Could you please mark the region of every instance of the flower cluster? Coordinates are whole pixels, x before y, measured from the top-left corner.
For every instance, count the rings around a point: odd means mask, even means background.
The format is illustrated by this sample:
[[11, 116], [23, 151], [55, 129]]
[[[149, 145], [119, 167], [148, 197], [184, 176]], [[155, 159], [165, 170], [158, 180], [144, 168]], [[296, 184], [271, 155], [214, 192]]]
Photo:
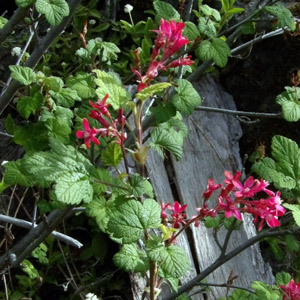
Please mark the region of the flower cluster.
[[[171, 56], [177, 52], [180, 48], [189, 43], [189, 39], [181, 35], [185, 24], [180, 22], [176, 22], [172, 20], [170, 22], [161, 18], [159, 30], [152, 30], [157, 33], [157, 36], [155, 42], [154, 48], [151, 55], [151, 62], [145, 75], [142, 76], [138, 49], [134, 52], [135, 58], [135, 64], [137, 69], [131, 68], [134, 74], [138, 76], [140, 82], [138, 86], [138, 91], [140, 91], [148, 86], [153, 79], [157, 77], [159, 70], [166, 70], [169, 68], [173, 68], [184, 65], [190, 65], [194, 63], [190, 58], [192, 56], [181, 57], [169, 63], [168, 62]], [[160, 58], [160, 53], [162, 55]]]
[[283, 296], [282, 300], [300, 300], [300, 282], [299, 282], [296, 284], [294, 280], [295, 279], [291, 279], [291, 281], [286, 285], [280, 285], [281, 291], [282, 289]]
[[[119, 108], [118, 117], [114, 122], [108, 109], [109, 105], [105, 103], [109, 97], [107, 93], [101, 101], [99, 100], [95, 103], [89, 100], [89, 104], [93, 107], [88, 115], [93, 119], [97, 120], [102, 126], [102, 128], [96, 129], [94, 126], [91, 130], [89, 122], [85, 117], [83, 120], [83, 124], [84, 130], [78, 130], [76, 133], [77, 138], [83, 138], [86, 146], [88, 149], [90, 146], [90, 142], [92, 142], [99, 146], [100, 143], [97, 137], [99, 136], [102, 137], [107, 136], [111, 138], [116, 138], [116, 143], [120, 144], [124, 142], [126, 138], [126, 134], [124, 133], [125, 117], [123, 114], [123, 108]], [[118, 124], [121, 127], [118, 130]]]
[[[233, 176], [229, 171], [225, 171], [225, 176], [224, 185], [215, 183], [213, 179], [209, 179], [207, 188], [203, 194], [204, 202], [203, 206], [200, 208], [195, 208], [199, 213], [188, 220], [185, 217], [185, 210], [188, 205], [181, 205], [176, 201], [173, 205], [161, 203], [161, 217], [164, 225], [168, 226], [168, 216], [165, 209], [171, 210], [172, 228], [179, 228], [180, 224], [187, 225], [194, 223], [197, 228], [200, 224], [200, 221], [209, 216], [212, 217], [216, 217], [219, 212], [223, 212], [226, 218], [233, 216], [238, 220], [242, 220], [241, 212], [251, 214], [255, 217], [253, 221], [255, 225], [259, 221], [258, 230], [261, 230], [263, 225], [265, 222], [270, 227], [281, 226], [278, 217], [285, 215], [285, 210], [281, 205], [280, 192], [275, 193], [267, 188], [268, 184], [267, 181], [254, 179], [251, 175], [243, 184], [240, 182], [241, 172], [236, 172]], [[213, 209], [209, 209], [207, 202], [212, 195], [213, 192], [220, 189], [217, 205]], [[264, 192], [268, 197], [257, 200], [252, 200], [252, 198], [261, 192]]]

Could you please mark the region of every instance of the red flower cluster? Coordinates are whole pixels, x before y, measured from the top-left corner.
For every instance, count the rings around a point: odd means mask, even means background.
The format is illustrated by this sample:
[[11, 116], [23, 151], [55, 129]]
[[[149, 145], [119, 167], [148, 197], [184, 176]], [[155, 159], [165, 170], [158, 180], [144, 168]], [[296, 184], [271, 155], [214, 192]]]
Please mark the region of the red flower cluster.
[[[190, 58], [192, 56], [182, 57], [169, 63], [168, 62], [171, 56], [177, 52], [181, 47], [189, 43], [189, 41], [186, 37], [182, 36], [182, 31], [185, 25], [184, 23], [178, 22], [161, 19], [160, 26], [158, 30], [152, 30], [158, 34], [155, 40], [155, 45], [153, 51], [151, 55], [152, 62], [149, 66], [146, 74], [142, 76], [139, 55], [137, 49], [134, 53], [135, 57], [135, 62], [137, 69], [131, 68], [132, 72], [138, 76], [140, 82], [138, 86], [138, 91], [140, 91], [148, 86], [153, 79], [157, 77], [159, 70], [165, 70], [183, 65], [190, 65], [194, 63]], [[158, 58], [162, 51], [162, 56], [160, 59]]]
[[[162, 204], [162, 209], [161, 216], [164, 224], [168, 225], [168, 219], [166, 209], [169, 209], [173, 211], [172, 215], [172, 228], [179, 228], [181, 223], [186, 224], [194, 223], [197, 228], [200, 224], [200, 221], [208, 216], [212, 217], [216, 217], [218, 213], [223, 211], [226, 218], [229, 218], [233, 215], [237, 220], [242, 220], [242, 212], [251, 214], [255, 217], [253, 221], [255, 225], [260, 219], [258, 230], [261, 230], [265, 221], [269, 227], [281, 226], [278, 217], [285, 215], [285, 210], [281, 205], [280, 192], [275, 193], [272, 191], [267, 189], [268, 183], [261, 179], [260, 181], [256, 179], [254, 180], [252, 176], [247, 179], [243, 184], [240, 182], [241, 172], [237, 172], [233, 176], [229, 171], [225, 171], [225, 175], [224, 186], [220, 184], [215, 184], [213, 179], [209, 179], [207, 188], [203, 194], [204, 200], [204, 204], [202, 208], [195, 208], [199, 213], [186, 221], [184, 211], [188, 205], [179, 206], [181, 205], [176, 201], [173, 206]], [[218, 203], [215, 208], [209, 210], [207, 203], [213, 192], [219, 189], [221, 189], [218, 199]], [[248, 199], [253, 197], [260, 192], [267, 193], [268, 199], [263, 198], [259, 200], [254, 200]]]
[[[97, 145], [101, 144], [97, 138], [98, 136], [102, 137], [107, 136], [112, 138], [116, 137], [117, 141], [118, 145], [124, 142], [126, 138], [124, 131], [124, 127], [126, 119], [123, 113], [123, 109], [121, 108], [118, 113], [118, 117], [114, 122], [110, 113], [107, 108], [110, 105], [105, 103], [109, 97], [107, 93], [104, 98], [100, 101], [99, 99], [96, 103], [89, 101], [89, 103], [94, 109], [91, 110], [89, 114], [90, 117], [98, 121], [103, 127], [98, 129], [94, 128], [90, 129], [89, 122], [85, 117], [83, 120], [83, 124], [84, 130], [77, 130], [76, 135], [79, 139], [83, 138], [86, 146], [88, 149], [90, 146], [90, 141]], [[121, 127], [119, 132], [117, 127], [118, 125]]]
[[282, 300], [300, 300], [300, 282], [299, 282], [296, 284], [292, 278], [291, 280], [288, 284], [284, 286], [285, 285], [280, 285], [280, 289], [281, 287], [283, 294], [283, 296]]

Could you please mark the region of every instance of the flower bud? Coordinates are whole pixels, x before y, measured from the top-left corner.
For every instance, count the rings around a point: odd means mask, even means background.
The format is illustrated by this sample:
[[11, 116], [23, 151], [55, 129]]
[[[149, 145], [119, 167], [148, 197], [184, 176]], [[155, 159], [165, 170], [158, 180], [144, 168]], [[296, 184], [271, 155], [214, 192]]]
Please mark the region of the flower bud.
[[124, 7], [124, 12], [127, 13], [131, 13], [132, 9], [133, 11], [133, 6], [129, 4], [126, 4]]

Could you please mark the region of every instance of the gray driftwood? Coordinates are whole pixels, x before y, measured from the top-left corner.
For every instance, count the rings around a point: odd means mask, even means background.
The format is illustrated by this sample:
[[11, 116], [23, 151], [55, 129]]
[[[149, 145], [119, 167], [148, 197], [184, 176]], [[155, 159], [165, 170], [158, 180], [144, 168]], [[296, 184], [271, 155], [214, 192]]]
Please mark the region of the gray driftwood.
[[[147, 165], [149, 176], [154, 188], [158, 202], [170, 203], [176, 200], [183, 204], [188, 204], [187, 217], [197, 214], [193, 208], [202, 206], [202, 195], [206, 187], [209, 178], [213, 178], [218, 182], [223, 182], [225, 169], [235, 172], [242, 169], [238, 141], [242, 134], [239, 123], [234, 116], [198, 111], [184, 121], [190, 131], [184, 145], [184, 154], [181, 160], [177, 162], [173, 157], [166, 163], [156, 154], [151, 152]], [[207, 282], [217, 284], [225, 284], [231, 272], [239, 277], [234, 281], [234, 285], [250, 288], [253, 280], [261, 280], [271, 284], [274, 280], [271, 269], [263, 260], [258, 245], [254, 245], [231, 260], [207, 277]], [[220, 251], [212, 235], [212, 230], [202, 226], [198, 228], [193, 227], [179, 242], [186, 250], [191, 260], [191, 272], [184, 277], [182, 284], [188, 281], [211, 264], [219, 257]], [[202, 97], [204, 106], [208, 106], [231, 109], [237, 109], [231, 96], [224, 91], [219, 83], [211, 76], [203, 76], [199, 83], [194, 86]], [[233, 232], [227, 252], [242, 244], [246, 240], [255, 235], [256, 231], [249, 216], [245, 216], [242, 230]], [[226, 288], [212, 287], [207, 293], [208, 299], [217, 299], [226, 295]], [[226, 232], [221, 230], [218, 235], [222, 244]], [[203, 295], [199, 294], [192, 299], [203, 299]], [[216, 199], [210, 203], [212, 208], [216, 202]]]

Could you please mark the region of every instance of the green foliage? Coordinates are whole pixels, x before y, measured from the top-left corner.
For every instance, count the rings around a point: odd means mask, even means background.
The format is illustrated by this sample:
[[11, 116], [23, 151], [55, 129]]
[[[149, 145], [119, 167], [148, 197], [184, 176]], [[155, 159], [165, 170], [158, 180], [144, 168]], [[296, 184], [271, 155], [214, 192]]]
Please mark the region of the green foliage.
[[36, 75], [32, 69], [28, 67], [18, 66], [9, 66], [9, 68], [11, 72], [11, 77], [17, 81], [25, 85], [29, 85], [34, 82], [36, 81]]
[[120, 145], [115, 142], [112, 142], [102, 151], [101, 156], [101, 160], [104, 164], [106, 166], [110, 166], [117, 167], [121, 161], [123, 157], [122, 152]]
[[147, 195], [152, 198], [154, 197], [153, 190], [152, 186], [149, 181], [137, 174], [133, 174], [135, 175], [131, 178], [131, 185], [132, 189], [131, 192], [133, 196], [138, 197], [144, 195], [144, 194]]
[[292, 279], [290, 274], [285, 272], [280, 272], [276, 274], [276, 281], [277, 285], [285, 285], [289, 283], [291, 279]]
[[35, 3], [37, 1], [35, 0], [15, 0], [16, 5], [19, 7], [24, 8], [29, 6]]
[[257, 162], [252, 166], [252, 170], [258, 174], [261, 177], [268, 181], [273, 183], [277, 188], [284, 189], [290, 189], [298, 200], [300, 196], [300, 188], [298, 180], [300, 174], [299, 159], [300, 152], [297, 144], [293, 141], [289, 139], [278, 135], [273, 137], [272, 141], [271, 150], [271, 154], [274, 159], [266, 157]]
[[126, 102], [131, 100], [131, 96], [130, 95], [125, 89], [116, 75], [112, 73], [108, 73], [103, 71], [97, 70], [92, 70], [96, 73], [97, 79], [95, 79], [95, 82], [98, 87], [96, 90], [96, 95], [101, 99], [103, 99], [107, 93], [109, 96], [107, 103], [110, 103], [115, 110], [119, 109], [120, 107], [126, 103]]
[[284, 203], [283, 206], [288, 209], [292, 211], [292, 213], [294, 220], [298, 227], [299, 225], [300, 227], [300, 205], [296, 204], [294, 204]]
[[292, 14], [291, 11], [286, 8], [283, 4], [279, 3], [276, 3], [271, 6], [267, 6], [263, 9], [267, 12], [277, 17], [277, 27], [283, 28], [287, 27], [293, 31], [296, 29], [296, 25]]
[[300, 118], [300, 100], [299, 102], [300, 94], [300, 88], [297, 87], [296, 89], [293, 87], [285, 87], [286, 91], [277, 96], [276, 101], [276, 102], [282, 106], [282, 110], [284, 119], [290, 122], [295, 122], [299, 120]]
[[147, 100], [148, 98], [161, 91], [162, 91], [171, 86], [171, 84], [167, 82], [161, 82], [163, 83], [159, 83], [151, 85], [152, 86], [147, 87], [138, 93], [137, 93], [136, 97], [142, 101], [143, 102]]
[[186, 126], [181, 120], [176, 117], [174, 117], [167, 122], [159, 124], [159, 126], [154, 129], [151, 133], [151, 138], [152, 142], [150, 144], [151, 148], [158, 152], [162, 157], [164, 157], [162, 149], [164, 149], [172, 153], [178, 161], [182, 157], [182, 152], [183, 140], [186, 135]]
[[18, 111], [23, 118], [28, 119], [30, 115], [35, 113], [42, 105], [44, 103], [44, 99], [43, 95], [39, 92], [35, 92], [31, 97], [26, 96], [22, 97], [18, 100], [17, 107]]
[[191, 41], [195, 40], [199, 35], [200, 34], [198, 29], [196, 25], [194, 23], [187, 21], [186, 23], [185, 21], [185, 26], [183, 32], [183, 36], [185, 36]]
[[69, 7], [66, 1], [64, 0], [36, 0], [35, 6], [37, 11], [41, 14], [45, 16], [47, 20], [51, 25], [56, 26], [61, 23], [62, 19], [67, 16], [69, 15]]
[[49, 263], [49, 259], [47, 257], [47, 253], [48, 249], [45, 243], [41, 243], [37, 248], [33, 250], [32, 255], [35, 258], [39, 261], [39, 263], [43, 264], [47, 264]]
[[211, 59], [215, 62], [217, 66], [222, 67], [223, 67], [227, 64], [228, 58], [228, 57], [231, 53], [230, 49], [226, 42], [223, 40], [219, 38], [214, 38], [210, 41], [206, 40], [202, 42], [196, 50], [195, 52], [198, 57], [203, 61], [206, 61]]
[[49, 93], [57, 102], [58, 104], [68, 108], [74, 106], [76, 100], [77, 101], [81, 101], [81, 99], [78, 95], [77, 91], [73, 89], [67, 88], [62, 88], [57, 92], [52, 91], [54, 90], [50, 90]]
[[184, 79], [180, 79], [175, 82], [179, 85], [175, 89], [177, 93], [173, 96], [171, 101], [178, 111], [184, 115], [191, 115], [194, 110], [197, 106], [201, 105], [201, 99], [197, 91], [194, 89], [192, 84], [188, 81]]
[[2, 16], [0, 16], [0, 29], [2, 29], [8, 21], [8, 19], [7, 19]]
[[133, 271], [139, 273], [145, 273], [149, 268], [149, 262], [147, 258], [143, 252], [139, 250], [136, 244], [125, 244], [127, 245], [123, 245], [121, 249], [118, 253], [114, 255], [113, 260], [116, 266], [126, 271]]
[[180, 15], [174, 7], [168, 3], [161, 1], [155, 1], [153, 4], [154, 8], [156, 12], [156, 20], [159, 22], [162, 18], [166, 20], [170, 20], [179, 21], [180, 19]]
[[95, 86], [94, 82], [94, 78], [89, 74], [85, 73], [77, 73], [76, 76], [69, 76], [66, 82], [66, 85], [70, 88], [76, 91], [77, 91], [78, 96], [81, 98], [87, 99], [88, 98], [92, 98], [96, 95], [94, 87]]
[[156, 201], [152, 199], [146, 199], [143, 204], [135, 200], [121, 201], [116, 206], [115, 212], [108, 222], [107, 227], [108, 232], [115, 238], [120, 239], [122, 244], [130, 244], [136, 242], [142, 235], [145, 229], [150, 228], [157, 228], [161, 221], [160, 214], [160, 208]]
[[277, 300], [281, 299], [282, 295], [280, 294], [279, 290], [275, 290], [271, 288], [271, 287], [264, 283], [259, 281], [254, 281], [252, 285], [252, 288], [256, 290], [256, 293], [260, 300], [261, 299]]
[[37, 279], [35, 278], [39, 277], [39, 275], [38, 271], [36, 269], [30, 261], [26, 259], [24, 259], [21, 264], [21, 267], [23, 271], [29, 275], [30, 279]]
[[217, 31], [215, 26], [215, 22], [214, 22], [210, 19], [206, 17], [200, 17], [198, 20], [198, 29], [200, 33], [204, 36], [206, 36], [210, 38], [215, 38], [217, 34]]

